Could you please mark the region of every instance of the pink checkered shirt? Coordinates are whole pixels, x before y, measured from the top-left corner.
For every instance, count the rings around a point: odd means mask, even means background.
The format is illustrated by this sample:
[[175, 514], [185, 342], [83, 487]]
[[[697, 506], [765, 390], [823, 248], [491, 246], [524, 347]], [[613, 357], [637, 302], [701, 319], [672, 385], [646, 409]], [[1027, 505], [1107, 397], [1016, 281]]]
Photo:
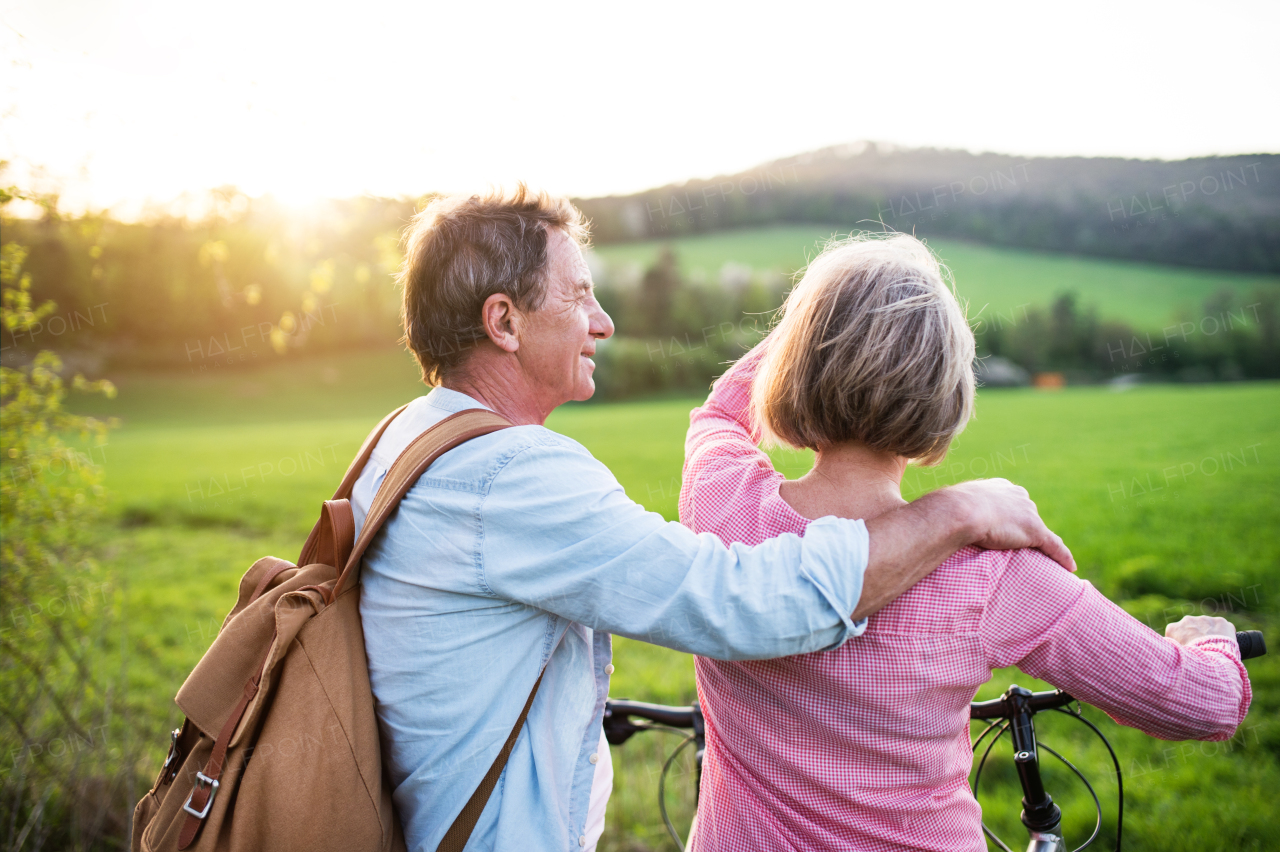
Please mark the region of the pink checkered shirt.
[[[1050, 681], [1123, 723], [1164, 739], [1227, 739], [1245, 717], [1252, 692], [1234, 640], [1212, 637], [1187, 648], [1158, 635], [1037, 551], [962, 550], [891, 605], [870, 618], [865, 633], [834, 650], [767, 661], [725, 662], [696, 657], [697, 688], [708, 726], [697, 827], [691, 847], [699, 852], [758, 852], [762, 850], [985, 850], [978, 806], [966, 781], [972, 764], [968, 704], [995, 668], [1016, 665], [1027, 674]], [[749, 382], [758, 356], [752, 353], [718, 382], [706, 404], [692, 412], [680, 502], [681, 522], [697, 532], [713, 532], [726, 543], [754, 544], [786, 532], [803, 535], [807, 524], [778, 494], [782, 477], [756, 445], [759, 435], [748, 414]]]

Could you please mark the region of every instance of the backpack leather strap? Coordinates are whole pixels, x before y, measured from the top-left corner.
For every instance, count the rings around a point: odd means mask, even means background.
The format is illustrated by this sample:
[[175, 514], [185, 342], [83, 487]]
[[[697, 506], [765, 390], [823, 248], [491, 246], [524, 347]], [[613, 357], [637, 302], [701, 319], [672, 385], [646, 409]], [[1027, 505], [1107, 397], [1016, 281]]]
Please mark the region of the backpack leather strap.
[[[385, 431], [392, 421], [407, 408], [406, 404], [394, 410], [381, 420], [369, 434], [347, 470], [332, 499], [336, 501], [349, 499], [356, 481]], [[322, 524], [317, 523], [303, 546], [297, 565], [301, 566], [313, 563], [319, 544], [318, 539], [321, 534]], [[354, 520], [352, 520], [352, 529], [354, 529]]]
[[402, 452], [388, 471], [369, 508], [363, 526], [333, 589], [331, 600], [336, 599], [344, 589], [357, 581], [360, 563], [365, 551], [390, 515], [397, 509], [401, 500], [433, 462], [441, 455], [467, 441], [513, 425], [505, 418], [487, 409], [469, 409], [452, 414], [418, 436]]
[[409, 405], [405, 404], [394, 410], [382, 419], [366, 438], [356, 456], [351, 463], [335, 493], [333, 499], [344, 499], [349, 498], [355, 484], [383, 434], [392, 421], [404, 411]]
[[220, 777], [230, 740], [249, 704], [257, 694], [261, 678], [277, 635], [273, 632], [272, 638], [259, 670], [245, 685], [240, 700], [229, 716], [216, 738], [212, 752], [203, 770], [197, 772], [197, 780], [184, 806], [187, 813], [178, 841], [178, 850], [185, 850], [194, 842], [203, 825], [203, 817], [196, 814], [207, 812], [217, 791]]
[[545, 667], [535, 684], [517, 721], [494, 762], [438, 846], [438, 852], [462, 852], [500, 777], [526, 720], [545, 673]]

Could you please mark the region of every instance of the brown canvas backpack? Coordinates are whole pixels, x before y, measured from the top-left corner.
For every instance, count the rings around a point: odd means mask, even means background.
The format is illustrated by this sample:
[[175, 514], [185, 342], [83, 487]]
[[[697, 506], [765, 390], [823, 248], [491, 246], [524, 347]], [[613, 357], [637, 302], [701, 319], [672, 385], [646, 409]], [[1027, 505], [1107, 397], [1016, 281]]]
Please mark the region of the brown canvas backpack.
[[[373, 501], [358, 540], [349, 499], [353, 486], [384, 430], [404, 407], [385, 417], [366, 440], [305, 543], [297, 565], [272, 556], [258, 560], [240, 580], [238, 600], [213, 643], [177, 693], [176, 702], [187, 718], [173, 734], [169, 752], [155, 784], [135, 808], [132, 836], [133, 852], [172, 852], [176, 850], [343, 850], [349, 852], [404, 850], [405, 844], [384, 772], [359, 612], [359, 566], [365, 549], [404, 496], [435, 458], [465, 441], [512, 425], [494, 412], [476, 409], [456, 413], [415, 438], [390, 468]], [[536, 684], [498, 757], [438, 848], [452, 852], [463, 849], [505, 765], [538, 688]]]

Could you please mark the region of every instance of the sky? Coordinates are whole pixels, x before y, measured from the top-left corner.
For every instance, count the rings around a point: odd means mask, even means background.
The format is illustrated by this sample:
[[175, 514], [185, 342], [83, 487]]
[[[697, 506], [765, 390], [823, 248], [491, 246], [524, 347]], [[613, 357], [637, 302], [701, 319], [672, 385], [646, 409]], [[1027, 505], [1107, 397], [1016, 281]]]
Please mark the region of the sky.
[[66, 209], [108, 208], [122, 215], [221, 185], [301, 204], [316, 198], [471, 190], [523, 180], [554, 192], [580, 196], [625, 193], [691, 178], [710, 177], [820, 147], [860, 140], [1016, 154], [1162, 158], [1280, 151], [1279, 2], [862, 3], [699, 4], [345, 2], [338, 4], [229, 0], [215, 4], [144, 0], [0, 0], [0, 158], [11, 161], [3, 182], [61, 192]]

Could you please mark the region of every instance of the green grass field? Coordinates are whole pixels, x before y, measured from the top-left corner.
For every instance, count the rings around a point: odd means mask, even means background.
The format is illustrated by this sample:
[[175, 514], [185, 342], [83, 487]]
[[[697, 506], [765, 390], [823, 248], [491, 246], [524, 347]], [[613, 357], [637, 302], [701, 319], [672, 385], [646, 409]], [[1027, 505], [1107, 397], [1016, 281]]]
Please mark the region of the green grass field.
[[[94, 457], [106, 464], [109, 506], [98, 553], [123, 586], [130, 693], [153, 708], [153, 772], [166, 746], [163, 731], [178, 719], [171, 697], [213, 637], [234, 596], [239, 575], [259, 556], [270, 553], [292, 558], [365, 433], [382, 414], [421, 391], [411, 362], [399, 353], [374, 353], [284, 362], [254, 371], [119, 376], [120, 396], [92, 408], [122, 417], [123, 425]], [[1276, 630], [1280, 545], [1280, 385], [1272, 383], [1184, 387], [1148, 386], [1121, 393], [1101, 389], [982, 391], [977, 417], [941, 468], [907, 472], [908, 497], [964, 479], [1001, 474], [1029, 488], [1047, 520], [1074, 548], [1083, 575], [1158, 630], [1185, 612], [1226, 612], [1241, 627]], [[1097, 711], [1085, 710], [1112, 737], [1126, 768], [1126, 849], [1274, 849], [1280, 815], [1268, 805], [1279, 783], [1280, 664], [1275, 656], [1251, 663], [1255, 703], [1237, 738], [1229, 743], [1170, 745], [1118, 727]], [[686, 416], [695, 399], [563, 407], [547, 425], [581, 441], [612, 469], [633, 500], [675, 519]], [[603, 849], [670, 849], [656, 808], [657, 770], [675, 739], [650, 734], [613, 751], [617, 778]], [[617, 640], [612, 695], [664, 702], [687, 702], [695, 696], [691, 658], [640, 643]], [[1114, 784], [1104, 750], [1057, 718], [1045, 721], [1041, 733], [1091, 776], [1114, 827]], [[1002, 743], [984, 777], [982, 799], [989, 823], [1015, 840], [1021, 837], [1010, 752]], [[1080, 843], [1092, 828], [1092, 802], [1068, 773], [1052, 765], [1046, 771], [1051, 791], [1067, 812], [1068, 839]], [[686, 766], [670, 795], [678, 826], [687, 825], [691, 792]], [[998, 673], [979, 695], [985, 698], [1026, 679], [1013, 670]], [[810, 463], [805, 453], [777, 453], [779, 467], [795, 477]]]
[[[1181, 313], [1198, 316], [1207, 297], [1225, 287], [1247, 294], [1257, 287], [1280, 288], [1280, 277], [1183, 268], [991, 247], [949, 240], [927, 241], [953, 272], [958, 293], [970, 303], [970, 316], [999, 314], [1015, 322], [1024, 306], [1047, 306], [1059, 293], [1075, 292], [1083, 306], [1096, 306], [1102, 318], [1124, 320], [1141, 329], [1160, 329]], [[655, 241], [601, 246], [594, 250], [605, 265], [647, 267], [666, 244], [674, 249], [685, 272], [716, 280], [722, 265], [731, 262], [788, 275], [803, 267], [833, 233], [848, 233], [848, 229], [819, 226], [777, 226]]]

